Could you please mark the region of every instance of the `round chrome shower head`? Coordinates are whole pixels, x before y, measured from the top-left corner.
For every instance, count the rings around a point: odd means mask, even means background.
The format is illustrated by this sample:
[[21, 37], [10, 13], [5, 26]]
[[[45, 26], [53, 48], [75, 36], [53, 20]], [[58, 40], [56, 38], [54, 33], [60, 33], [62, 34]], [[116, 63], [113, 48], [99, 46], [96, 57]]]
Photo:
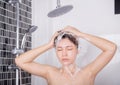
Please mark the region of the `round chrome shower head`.
[[33, 25], [29, 28], [28, 29], [27, 31], [26, 29], [26, 33], [31, 33], [35, 31], [38, 27]]
[[67, 6], [58, 7], [54, 10], [52, 10], [52, 11], [48, 13], [48, 17], [52, 17], [51, 18], [60, 16], [72, 10], [73, 6], [71, 5], [65, 5]]
[[28, 34], [34, 32], [38, 27], [34, 25], [31, 26], [31, 27], [26, 30], [26, 32], [23, 37], [21, 44], [21, 49], [24, 49], [25, 44], [26, 40]]

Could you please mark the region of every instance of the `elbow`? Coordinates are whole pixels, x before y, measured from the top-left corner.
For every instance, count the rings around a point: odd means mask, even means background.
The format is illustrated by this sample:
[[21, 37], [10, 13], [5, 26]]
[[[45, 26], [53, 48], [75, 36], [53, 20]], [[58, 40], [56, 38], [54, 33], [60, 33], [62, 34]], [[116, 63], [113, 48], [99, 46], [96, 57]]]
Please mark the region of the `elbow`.
[[117, 45], [113, 43], [110, 47], [108, 51], [109, 51], [109, 52], [114, 54], [115, 53], [117, 49]]
[[17, 56], [15, 59], [15, 63], [18, 67], [19, 66], [19, 62], [20, 62]]
[[15, 59], [15, 63], [17, 66], [21, 68], [23, 64], [23, 62], [18, 58], [20, 57], [16, 57]]
[[114, 51], [116, 51], [117, 47], [117, 45], [115, 44], [113, 44], [112, 49]]

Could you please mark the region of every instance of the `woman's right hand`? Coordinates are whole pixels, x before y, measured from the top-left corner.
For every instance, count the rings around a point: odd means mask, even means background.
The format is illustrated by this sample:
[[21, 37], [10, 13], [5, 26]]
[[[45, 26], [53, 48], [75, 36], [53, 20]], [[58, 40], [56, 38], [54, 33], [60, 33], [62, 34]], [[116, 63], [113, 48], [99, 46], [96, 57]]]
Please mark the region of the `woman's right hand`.
[[54, 33], [49, 42], [50, 47], [53, 48], [54, 46], [54, 40], [57, 35], [58, 37], [59, 32], [58, 31]]

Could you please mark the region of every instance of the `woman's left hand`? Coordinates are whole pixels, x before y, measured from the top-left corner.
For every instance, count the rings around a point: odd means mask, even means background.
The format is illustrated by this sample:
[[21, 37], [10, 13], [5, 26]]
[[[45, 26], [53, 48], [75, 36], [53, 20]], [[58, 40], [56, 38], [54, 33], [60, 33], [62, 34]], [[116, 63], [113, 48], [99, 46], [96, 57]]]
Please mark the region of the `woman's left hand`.
[[70, 32], [74, 34], [78, 37], [79, 37], [80, 31], [77, 29], [71, 26], [69, 26], [65, 27], [62, 31], [65, 31]]

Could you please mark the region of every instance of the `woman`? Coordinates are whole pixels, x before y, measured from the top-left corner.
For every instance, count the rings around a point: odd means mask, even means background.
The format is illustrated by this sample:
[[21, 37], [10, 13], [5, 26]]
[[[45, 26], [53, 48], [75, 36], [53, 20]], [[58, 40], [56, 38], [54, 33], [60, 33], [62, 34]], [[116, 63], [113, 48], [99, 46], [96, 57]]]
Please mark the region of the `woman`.
[[[46, 79], [48, 83], [48, 85], [94, 85], [94, 81], [97, 74], [107, 65], [114, 55], [116, 50], [116, 45], [113, 43], [109, 41], [99, 37], [88, 34], [81, 32], [75, 28], [70, 26], [68, 26], [63, 29], [62, 30], [55, 33], [49, 42], [39, 47], [24, 53], [15, 59], [16, 64], [21, 68], [26, 71], [34, 75], [40, 76]], [[81, 69], [76, 66], [75, 61], [76, 57], [79, 52], [78, 51], [78, 43], [77, 38], [79, 38], [79, 37], [87, 40], [91, 43], [97, 47], [102, 50], [101, 54], [93, 61], [89, 64], [85, 66], [85, 67]], [[43, 53], [54, 47], [55, 47], [57, 56], [59, 60], [62, 65], [62, 67], [60, 68], [55, 67], [38, 63], [33, 61], [36, 58]]]

